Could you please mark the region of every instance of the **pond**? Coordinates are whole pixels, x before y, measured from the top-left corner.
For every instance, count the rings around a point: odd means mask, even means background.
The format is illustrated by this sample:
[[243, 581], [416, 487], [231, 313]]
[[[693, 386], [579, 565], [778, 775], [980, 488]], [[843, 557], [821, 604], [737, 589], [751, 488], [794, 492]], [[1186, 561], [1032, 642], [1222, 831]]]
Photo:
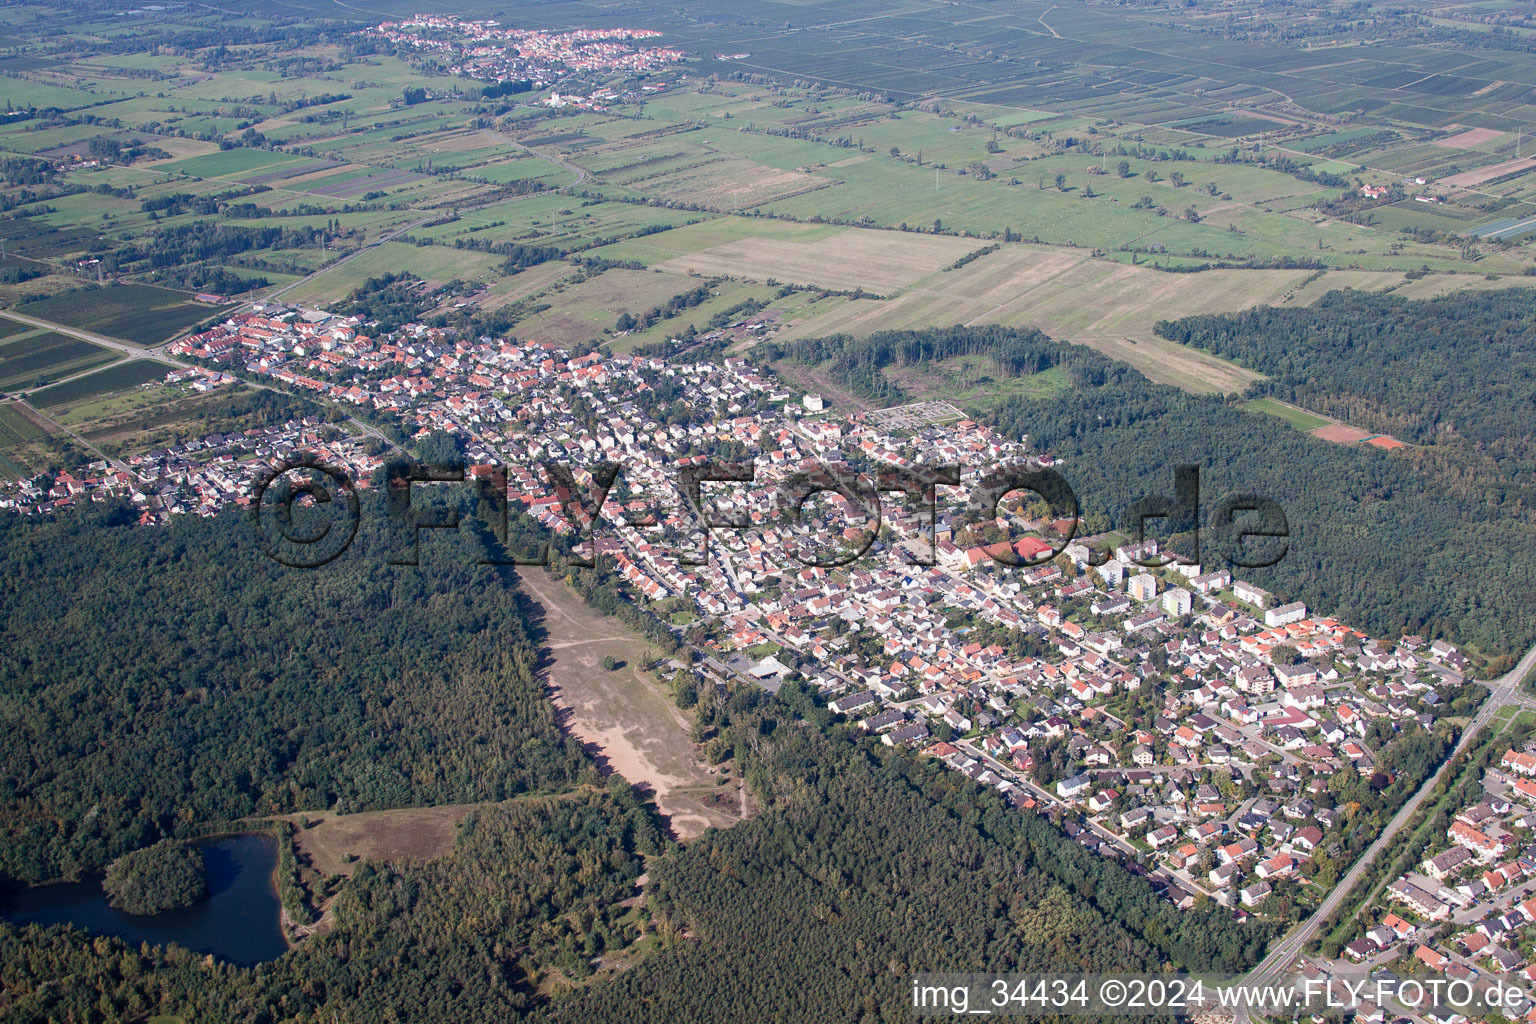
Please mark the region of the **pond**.
[[3, 917], [12, 923], [70, 924], [93, 933], [117, 936], [131, 943], [176, 944], [243, 967], [274, 959], [287, 949], [280, 925], [280, 904], [273, 878], [277, 860], [277, 843], [270, 835], [246, 834], [201, 843], [210, 897], [190, 907], [144, 916], [129, 914], [109, 906], [99, 876], [74, 883], [60, 883], [19, 890], [7, 899]]

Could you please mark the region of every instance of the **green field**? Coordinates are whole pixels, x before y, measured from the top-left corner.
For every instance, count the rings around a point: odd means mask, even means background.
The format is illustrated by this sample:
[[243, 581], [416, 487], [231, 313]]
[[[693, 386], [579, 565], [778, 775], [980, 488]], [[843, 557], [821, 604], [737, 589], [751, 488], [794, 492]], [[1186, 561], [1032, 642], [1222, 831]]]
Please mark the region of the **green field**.
[[108, 363], [118, 358], [117, 354], [100, 346], [51, 331], [36, 329], [29, 329], [19, 336], [12, 335], [0, 344], [0, 390], [13, 390], [49, 382]]
[[222, 177], [298, 161], [293, 155], [254, 149], [234, 149], [185, 159], [162, 165], [156, 169], [165, 172], [175, 172], [196, 177]]
[[1259, 398], [1242, 403], [1241, 407], [1248, 411], [1259, 412], [1275, 416], [1290, 423], [1298, 429], [1308, 431], [1327, 424], [1329, 420], [1268, 398]]
[[0, 403], [0, 448], [34, 439], [43, 435], [42, 431], [34, 424], [19, 413], [11, 403]]
[[18, 307], [18, 312], [97, 334], [123, 339], [144, 346], [153, 345], [168, 339], [185, 328], [214, 314], [214, 308], [191, 302], [189, 294], [147, 285], [124, 284], [109, 287], [65, 293]]
[[32, 393], [28, 400], [40, 407], [53, 408], [67, 405], [114, 391], [129, 388], [160, 379], [175, 367], [147, 359], [129, 361]]

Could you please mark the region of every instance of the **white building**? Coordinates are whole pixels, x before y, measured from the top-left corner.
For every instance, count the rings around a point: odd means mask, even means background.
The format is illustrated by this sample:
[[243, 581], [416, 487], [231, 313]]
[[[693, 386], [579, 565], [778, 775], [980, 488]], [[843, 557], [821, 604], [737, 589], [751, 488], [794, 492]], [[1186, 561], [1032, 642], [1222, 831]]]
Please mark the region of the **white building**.
[[1189, 614], [1192, 609], [1192, 597], [1189, 591], [1181, 587], [1177, 587], [1166, 590], [1162, 596], [1162, 607], [1171, 617], [1177, 617]]
[[1266, 610], [1264, 619], [1266, 626], [1275, 627], [1286, 625], [1300, 620], [1306, 617], [1307, 609], [1303, 602], [1294, 602], [1289, 604]]

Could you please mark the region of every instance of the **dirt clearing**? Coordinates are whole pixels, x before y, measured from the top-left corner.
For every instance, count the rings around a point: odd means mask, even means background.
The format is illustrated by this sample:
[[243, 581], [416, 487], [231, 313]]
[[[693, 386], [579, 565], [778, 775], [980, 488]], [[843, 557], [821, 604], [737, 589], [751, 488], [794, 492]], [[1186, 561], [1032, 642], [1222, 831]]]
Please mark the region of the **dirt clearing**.
[[[604, 768], [618, 773], [630, 783], [650, 791], [674, 834], [680, 839], [694, 838], [710, 826], [729, 827], [750, 813], [751, 801], [732, 765], [709, 766], [700, 747], [690, 740], [690, 720], [673, 705], [670, 693], [638, 668], [648, 649], [644, 640], [617, 620], [595, 612], [562, 582], [538, 569], [520, 573], [522, 590], [544, 609], [545, 658], [542, 670], [552, 697], [562, 712], [562, 726], [583, 742]], [[610, 656], [618, 666], [610, 671], [602, 664]]]

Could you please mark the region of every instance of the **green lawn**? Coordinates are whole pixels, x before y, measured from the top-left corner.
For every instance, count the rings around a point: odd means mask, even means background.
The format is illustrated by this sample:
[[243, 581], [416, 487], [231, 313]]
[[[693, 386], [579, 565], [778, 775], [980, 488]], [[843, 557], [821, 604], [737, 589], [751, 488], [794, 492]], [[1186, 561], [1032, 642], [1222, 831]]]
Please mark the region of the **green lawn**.
[[1290, 423], [1298, 429], [1308, 431], [1327, 424], [1328, 420], [1268, 398], [1261, 398], [1242, 403], [1241, 408], [1249, 411], [1264, 413], [1278, 417]]

